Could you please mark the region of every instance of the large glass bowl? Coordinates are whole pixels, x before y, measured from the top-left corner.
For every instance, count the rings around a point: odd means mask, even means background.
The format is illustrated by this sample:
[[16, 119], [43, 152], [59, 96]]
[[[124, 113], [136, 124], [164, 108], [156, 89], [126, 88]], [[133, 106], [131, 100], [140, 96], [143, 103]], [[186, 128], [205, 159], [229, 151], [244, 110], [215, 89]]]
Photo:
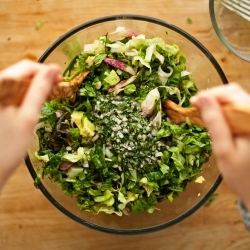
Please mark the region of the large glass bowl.
[[[250, 21], [248, 21], [234, 11], [232, 11], [222, 5], [223, 0], [209, 0], [209, 8], [211, 21], [213, 25], [215, 31], [220, 39], [227, 48], [237, 56], [242, 59], [246, 61], [250, 62]], [[241, 1], [237, 4], [240, 6]]]
[[[91, 43], [98, 37], [112, 31], [116, 30], [117, 27], [122, 26], [145, 35], [149, 38], [156, 37], [162, 37], [168, 44], [177, 44], [182, 52], [186, 55], [187, 61], [187, 68], [192, 74], [197, 85], [200, 90], [223, 84], [227, 82], [225, 75], [212, 55], [195, 39], [186, 32], [173, 25], [160, 20], [144, 16], [122, 15], [117, 15], [97, 19], [81, 25], [68, 32], [58, 39], [42, 56], [39, 61], [46, 64], [51, 63], [58, 63], [64, 70], [70, 61], [80, 52], [84, 44]], [[203, 166], [202, 176], [206, 179], [202, 184], [192, 183], [187, 185], [186, 192], [182, 193], [171, 203], [167, 200], [163, 201], [157, 206], [160, 210], [155, 211], [153, 214], [145, 213], [132, 214], [128, 216], [124, 215], [120, 217], [103, 213], [96, 215], [86, 212], [81, 212], [75, 200], [63, 194], [60, 188], [57, 184], [53, 183], [47, 178], [42, 179], [39, 187], [48, 200], [63, 213], [77, 222], [90, 228], [109, 233], [129, 235], [148, 233], [163, 229], [171, 226], [181, 221], [191, 215], [204, 204], [217, 188], [221, 181], [221, 176], [216, 166], [214, 158], [212, 156], [209, 163]], [[37, 142], [34, 136], [34, 141], [28, 152], [26, 163], [31, 174], [34, 179], [36, 178], [36, 170], [35, 166], [39, 164], [34, 157], [34, 153], [38, 148]]]

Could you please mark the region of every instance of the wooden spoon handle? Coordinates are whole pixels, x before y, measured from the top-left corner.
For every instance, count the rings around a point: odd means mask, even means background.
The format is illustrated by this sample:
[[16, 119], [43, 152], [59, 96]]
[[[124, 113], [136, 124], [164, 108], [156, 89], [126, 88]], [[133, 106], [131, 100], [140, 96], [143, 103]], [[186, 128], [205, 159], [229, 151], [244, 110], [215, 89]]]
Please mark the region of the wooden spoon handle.
[[222, 107], [224, 115], [233, 133], [233, 134], [237, 135], [250, 134], [250, 106], [245, 106], [233, 104], [227, 104]]
[[[237, 104], [227, 104], [223, 106], [222, 105], [222, 109], [224, 116], [226, 119], [233, 134], [235, 135], [239, 135], [250, 134], [250, 106], [245, 106]], [[193, 113], [193, 115], [190, 119], [191, 123], [192, 123], [205, 127], [205, 125], [203, 121], [197, 108], [193, 107], [192, 110], [189, 111]]]
[[[0, 104], [3, 106], [12, 105], [19, 106], [22, 102], [25, 96], [25, 95], [29, 88], [31, 80], [27, 79], [22, 79], [6, 78], [0, 80]], [[68, 98], [71, 100], [70, 101], [74, 102], [76, 97], [76, 91], [77, 93], [79, 87], [86, 76], [88, 75], [89, 71], [85, 71], [76, 76], [72, 81], [68, 82], [62, 82], [54, 86], [53, 87], [51, 92], [47, 100], [51, 100], [63, 98]]]
[[[234, 135], [239, 135], [250, 134], [250, 106], [246, 106], [237, 104], [227, 104], [222, 107], [223, 113]], [[177, 124], [181, 123], [186, 122], [188, 118], [192, 124], [194, 124], [205, 127], [205, 125], [202, 119], [199, 111], [196, 107], [188, 108], [183, 108], [171, 101], [167, 100], [164, 104], [164, 106], [172, 122]]]

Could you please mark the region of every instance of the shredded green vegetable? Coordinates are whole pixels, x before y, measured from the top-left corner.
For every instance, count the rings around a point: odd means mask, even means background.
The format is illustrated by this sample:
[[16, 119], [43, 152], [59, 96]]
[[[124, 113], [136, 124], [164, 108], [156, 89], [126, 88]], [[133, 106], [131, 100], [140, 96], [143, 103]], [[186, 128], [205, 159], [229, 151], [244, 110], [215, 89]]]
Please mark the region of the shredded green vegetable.
[[204, 128], [186, 123], [179, 125], [172, 124], [166, 114], [162, 105], [162, 101], [169, 99], [184, 107], [190, 106], [189, 99], [198, 91], [190, 72], [186, 71], [186, 58], [176, 45], [170, 45], [160, 38], [147, 39], [143, 34], [130, 36], [129, 31], [120, 27], [116, 32], [125, 35], [119, 40], [112, 40], [112, 35], [99, 37], [94, 43], [85, 45], [83, 52], [76, 56], [68, 66], [63, 75], [65, 81], [71, 81], [76, 75], [87, 70], [91, 71], [81, 84], [74, 104], [65, 99], [55, 100], [45, 103], [41, 113], [40, 124], [37, 134], [39, 139], [39, 150], [35, 155], [38, 160], [42, 162], [41, 172], [36, 181], [36, 186], [40, 179], [48, 175], [51, 180], [58, 183], [66, 195], [74, 196], [81, 210], [97, 214], [101, 212], [120, 215], [147, 211], [151, 213], [156, 209], [156, 205], [166, 198], [171, 202], [177, 197], [179, 192], [185, 192], [186, 185], [193, 180], [201, 172], [203, 164], [208, 161], [211, 154], [211, 143], [209, 135]]

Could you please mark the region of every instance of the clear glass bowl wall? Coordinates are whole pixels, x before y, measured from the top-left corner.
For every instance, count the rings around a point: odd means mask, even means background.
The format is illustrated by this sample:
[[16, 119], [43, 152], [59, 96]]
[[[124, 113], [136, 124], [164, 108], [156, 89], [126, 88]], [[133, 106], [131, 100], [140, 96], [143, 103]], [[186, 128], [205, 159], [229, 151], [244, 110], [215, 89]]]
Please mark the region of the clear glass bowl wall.
[[250, 22], [246, 20], [239, 15], [223, 6], [222, 3], [225, 0], [209, 0], [209, 8], [211, 21], [213, 25], [214, 30], [224, 45], [233, 53], [240, 58], [250, 63]]
[[[141, 34], [145, 34], [147, 38], [162, 37], [168, 44], [177, 44], [182, 52], [186, 55], [187, 61], [187, 70], [192, 73], [199, 90], [210, 88], [227, 82], [226, 78], [218, 64], [210, 53], [200, 43], [187, 33], [179, 28], [165, 22], [148, 17], [125, 15], [118, 15], [116, 16], [104, 17], [81, 25], [70, 31], [56, 41], [43, 55], [39, 61], [46, 64], [51, 63], [57, 63], [64, 70], [74, 57], [79, 54], [84, 44], [91, 43], [98, 37], [106, 34], [115, 31], [117, 27], [122, 26], [135, 31]], [[153, 214], [145, 213], [132, 214], [129, 216], [124, 215], [120, 217], [103, 213], [96, 215], [89, 213], [80, 211], [74, 199], [63, 194], [60, 188], [56, 183], [52, 183], [47, 177], [41, 180], [39, 187], [48, 200], [62, 212], [70, 218], [81, 224], [100, 231], [108, 233], [130, 235], [148, 233], [157, 231], [171, 226], [181, 221], [189, 216], [202, 206], [216, 189], [221, 182], [221, 178], [212, 155], [209, 163], [203, 166], [202, 176], [205, 178], [205, 182], [201, 184], [193, 183], [188, 184], [186, 191], [171, 203], [167, 200], [163, 201], [157, 207], [161, 210], [156, 210]], [[35, 166], [40, 164], [34, 159], [34, 153], [39, 147], [35, 136], [33, 142], [28, 152], [26, 163], [31, 174], [34, 179], [36, 178]]]

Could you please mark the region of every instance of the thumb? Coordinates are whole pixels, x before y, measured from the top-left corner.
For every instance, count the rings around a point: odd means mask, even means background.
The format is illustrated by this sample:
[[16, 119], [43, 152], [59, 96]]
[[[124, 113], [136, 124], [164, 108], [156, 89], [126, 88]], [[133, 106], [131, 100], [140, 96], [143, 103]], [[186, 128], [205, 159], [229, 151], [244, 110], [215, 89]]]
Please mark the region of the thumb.
[[30, 87], [22, 103], [21, 108], [20, 106], [22, 113], [27, 117], [28, 115], [29, 119], [33, 119], [34, 126], [37, 121], [42, 107], [42, 106], [47, 99], [50, 92], [51, 92], [53, 85], [57, 84], [60, 80], [61, 79], [60, 74], [60, 70], [56, 65], [52, 65], [40, 70], [34, 77], [32, 80]]

